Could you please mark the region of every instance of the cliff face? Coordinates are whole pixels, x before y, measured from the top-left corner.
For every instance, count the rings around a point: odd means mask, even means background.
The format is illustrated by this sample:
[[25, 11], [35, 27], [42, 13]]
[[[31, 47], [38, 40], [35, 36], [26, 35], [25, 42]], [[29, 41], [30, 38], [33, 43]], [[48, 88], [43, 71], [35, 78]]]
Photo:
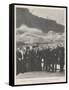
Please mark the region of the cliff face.
[[64, 26], [56, 23], [56, 21], [42, 18], [43, 17], [40, 17], [36, 16], [31, 14], [33, 13], [30, 13], [28, 9], [24, 8], [25, 9], [21, 8], [17, 8], [16, 11], [16, 26], [17, 28], [21, 26], [20, 25], [24, 24], [30, 28], [35, 28], [40, 29], [44, 32], [46, 33], [51, 30], [56, 32], [59, 33], [63, 33], [64, 31]]

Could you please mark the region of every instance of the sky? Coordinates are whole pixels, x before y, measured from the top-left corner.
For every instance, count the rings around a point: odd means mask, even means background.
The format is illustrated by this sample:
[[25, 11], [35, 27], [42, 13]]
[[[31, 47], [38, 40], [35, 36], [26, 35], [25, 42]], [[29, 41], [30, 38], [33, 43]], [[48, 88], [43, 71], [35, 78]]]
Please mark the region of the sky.
[[39, 17], [46, 18], [47, 20], [47, 18], [52, 20], [56, 20], [56, 22], [60, 24], [65, 25], [65, 20], [66, 22], [65, 18], [66, 20], [65, 16], [66, 18], [66, 8], [57, 8], [53, 7], [55, 8], [51, 7], [40, 7], [32, 6], [34, 7], [30, 6], [18, 6], [16, 7], [23, 8], [28, 8], [29, 9], [29, 13], [30, 12], [34, 15]]
[[51, 8], [47, 7], [49, 8], [38, 8], [34, 9], [34, 8], [29, 9], [32, 14], [37, 16], [50, 19], [55, 20], [56, 20], [57, 23], [64, 25], [65, 24], [66, 10], [67, 9], [62, 8], [58, 9], [60, 8]]

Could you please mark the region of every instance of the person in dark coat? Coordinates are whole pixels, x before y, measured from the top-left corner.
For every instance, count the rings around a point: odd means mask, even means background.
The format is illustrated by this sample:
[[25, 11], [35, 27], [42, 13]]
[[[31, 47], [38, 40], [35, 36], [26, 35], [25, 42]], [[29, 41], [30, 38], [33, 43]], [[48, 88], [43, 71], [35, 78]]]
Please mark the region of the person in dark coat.
[[64, 47], [60, 47], [59, 53], [60, 57], [60, 72], [63, 72], [64, 70], [64, 63], [65, 65], [64, 58]]
[[56, 47], [55, 51], [54, 55], [55, 53], [55, 62], [54, 60], [55, 64], [55, 67], [54, 68], [56, 73], [57, 69], [57, 66], [59, 62], [58, 59], [58, 47]]
[[45, 53], [44, 58], [45, 56], [45, 61], [46, 71], [48, 71], [49, 73], [50, 69], [50, 49], [48, 49], [50, 48], [46, 49], [44, 53]]
[[41, 71], [41, 61], [40, 52], [38, 48], [36, 54], [37, 64], [36, 62], [37, 66], [37, 71]]
[[33, 46], [33, 48], [31, 52], [31, 63], [32, 71], [40, 71], [41, 69], [41, 61], [40, 56], [40, 52], [38, 48], [39, 47]]
[[22, 72], [23, 74], [26, 70], [25, 69], [25, 62], [24, 58], [25, 50], [23, 48], [22, 55]]
[[17, 74], [21, 73], [21, 61], [22, 57], [19, 47], [16, 51], [16, 74]]
[[55, 61], [54, 54], [54, 50], [52, 49], [50, 49], [50, 71], [53, 72], [54, 72], [54, 59]]
[[41, 50], [40, 50], [39, 54], [39, 58], [41, 66], [40, 67], [40, 72], [41, 70], [44, 71], [45, 67], [45, 50], [43, 49]]
[[51, 52], [51, 60], [52, 68], [52, 72], [56, 72], [57, 59], [56, 49], [53, 49]]
[[35, 52], [33, 48], [35, 47], [32, 47], [31, 54], [31, 71], [35, 71]]
[[44, 70], [47, 70], [47, 65], [48, 67], [47, 62], [47, 56], [48, 52], [46, 51], [49, 49], [43, 49], [42, 52], [42, 58], [44, 61]]
[[36, 59], [35, 50], [35, 46], [32, 46], [32, 50], [30, 51], [31, 57], [31, 71], [35, 71], [35, 57]]
[[24, 57], [25, 70], [27, 72], [31, 71], [31, 55], [29, 47], [27, 47], [26, 50]]
[[35, 47], [34, 50], [34, 54], [33, 52], [34, 56], [33, 54], [34, 66], [34, 71], [39, 71], [40, 65], [39, 52], [38, 47]]

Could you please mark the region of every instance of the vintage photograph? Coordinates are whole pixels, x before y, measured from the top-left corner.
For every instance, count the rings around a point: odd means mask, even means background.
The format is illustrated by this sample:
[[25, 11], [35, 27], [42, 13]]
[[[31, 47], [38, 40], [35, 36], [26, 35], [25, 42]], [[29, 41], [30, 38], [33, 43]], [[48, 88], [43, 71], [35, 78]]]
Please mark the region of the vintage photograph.
[[36, 6], [28, 5], [30, 6], [24, 5], [15, 5], [15, 15], [14, 13], [15, 21], [15, 56], [15, 68], [14, 66], [15, 74], [14, 72], [15, 80], [15, 85], [20, 85], [33, 84], [54, 83], [66, 82], [66, 8], [61, 7], [43, 6], [45, 7], [41, 6], [34, 5]]

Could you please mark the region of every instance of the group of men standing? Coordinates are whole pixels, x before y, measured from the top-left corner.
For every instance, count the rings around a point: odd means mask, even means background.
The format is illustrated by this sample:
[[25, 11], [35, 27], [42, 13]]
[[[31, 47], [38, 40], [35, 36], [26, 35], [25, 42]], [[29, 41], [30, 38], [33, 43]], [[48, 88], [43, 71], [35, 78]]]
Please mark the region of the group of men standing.
[[39, 47], [32, 47], [31, 51], [29, 47], [26, 47], [26, 49], [24, 52], [21, 48], [17, 49], [16, 54], [16, 74], [21, 73], [35, 71], [43, 71], [52, 72], [56, 72], [57, 70], [57, 65], [59, 65], [60, 69], [59, 71], [61, 72], [64, 71], [64, 47], [58, 47], [54, 49], [50, 48], [40, 50]]

